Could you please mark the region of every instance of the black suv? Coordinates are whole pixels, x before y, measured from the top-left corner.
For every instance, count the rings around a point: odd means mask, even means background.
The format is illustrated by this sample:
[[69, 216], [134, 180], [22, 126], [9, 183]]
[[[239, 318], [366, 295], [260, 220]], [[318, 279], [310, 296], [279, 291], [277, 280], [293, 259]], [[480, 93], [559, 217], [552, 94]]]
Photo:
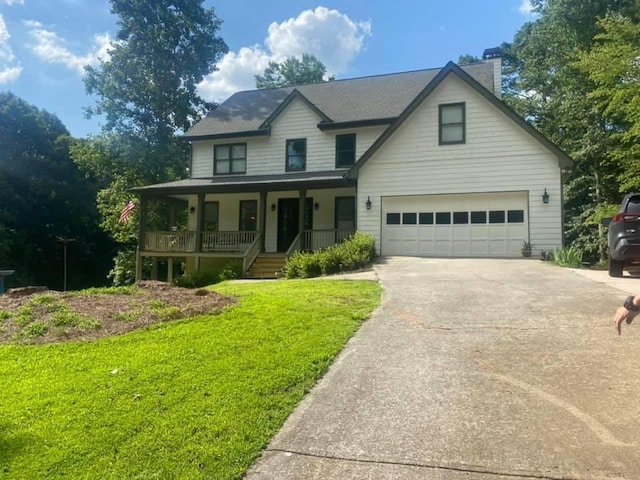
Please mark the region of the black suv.
[[609, 275], [612, 277], [621, 277], [625, 268], [637, 271], [640, 270], [640, 193], [631, 193], [624, 196], [617, 214], [610, 220], [608, 236], [609, 258]]

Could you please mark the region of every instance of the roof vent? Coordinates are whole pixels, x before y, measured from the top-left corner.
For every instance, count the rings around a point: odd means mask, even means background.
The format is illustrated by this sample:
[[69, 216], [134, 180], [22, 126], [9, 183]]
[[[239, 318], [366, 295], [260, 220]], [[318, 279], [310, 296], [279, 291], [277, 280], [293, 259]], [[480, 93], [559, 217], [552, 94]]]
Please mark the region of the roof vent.
[[482, 58], [485, 60], [496, 58], [501, 58], [502, 54], [501, 49], [500, 47], [495, 47], [493, 48], [489, 48], [484, 50]]

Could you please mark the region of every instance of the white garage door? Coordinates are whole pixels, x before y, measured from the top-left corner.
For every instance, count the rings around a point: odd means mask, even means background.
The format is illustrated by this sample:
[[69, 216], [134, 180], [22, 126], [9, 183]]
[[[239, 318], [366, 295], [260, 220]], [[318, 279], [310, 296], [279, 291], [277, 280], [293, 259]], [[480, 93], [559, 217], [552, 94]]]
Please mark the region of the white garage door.
[[382, 255], [468, 257], [519, 257], [523, 240], [528, 239], [527, 192], [509, 192], [505, 193], [384, 197], [382, 201], [382, 236], [381, 251]]

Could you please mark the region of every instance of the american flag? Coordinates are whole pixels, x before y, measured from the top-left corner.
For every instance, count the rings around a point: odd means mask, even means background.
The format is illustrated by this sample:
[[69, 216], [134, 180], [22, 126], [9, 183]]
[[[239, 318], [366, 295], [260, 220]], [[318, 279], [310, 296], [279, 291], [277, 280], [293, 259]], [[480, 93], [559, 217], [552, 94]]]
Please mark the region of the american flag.
[[120, 215], [119, 220], [120, 223], [126, 223], [129, 219], [132, 213], [135, 209], [137, 205], [132, 201], [134, 200], [129, 200], [129, 201], [123, 208]]

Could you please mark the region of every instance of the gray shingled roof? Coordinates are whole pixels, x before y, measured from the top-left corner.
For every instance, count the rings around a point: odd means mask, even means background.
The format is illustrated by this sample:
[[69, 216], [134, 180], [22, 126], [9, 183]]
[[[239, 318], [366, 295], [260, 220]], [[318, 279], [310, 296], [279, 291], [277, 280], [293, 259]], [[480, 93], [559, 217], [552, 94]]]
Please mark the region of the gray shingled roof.
[[191, 178], [176, 181], [133, 188], [129, 191], [140, 193], [152, 193], [191, 194], [204, 191], [209, 192], [214, 188], [216, 192], [263, 191], [294, 190], [300, 188], [333, 188], [349, 186], [354, 184], [345, 178], [347, 169], [313, 172], [300, 172], [280, 174], [251, 176], [241, 175], [225, 176], [210, 178]]
[[[212, 111], [203, 119], [186, 132], [185, 137], [192, 138], [222, 135], [231, 135], [260, 130], [264, 122], [295, 89], [334, 123], [385, 119], [398, 117], [409, 104], [429, 83], [442, 69], [431, 69], [417, 71], [366, 77], [290, 87], [237, 92]], [[493, 91], [494, 65], [490, 62], [481, 62], [460, 67], [490, 91]]]

